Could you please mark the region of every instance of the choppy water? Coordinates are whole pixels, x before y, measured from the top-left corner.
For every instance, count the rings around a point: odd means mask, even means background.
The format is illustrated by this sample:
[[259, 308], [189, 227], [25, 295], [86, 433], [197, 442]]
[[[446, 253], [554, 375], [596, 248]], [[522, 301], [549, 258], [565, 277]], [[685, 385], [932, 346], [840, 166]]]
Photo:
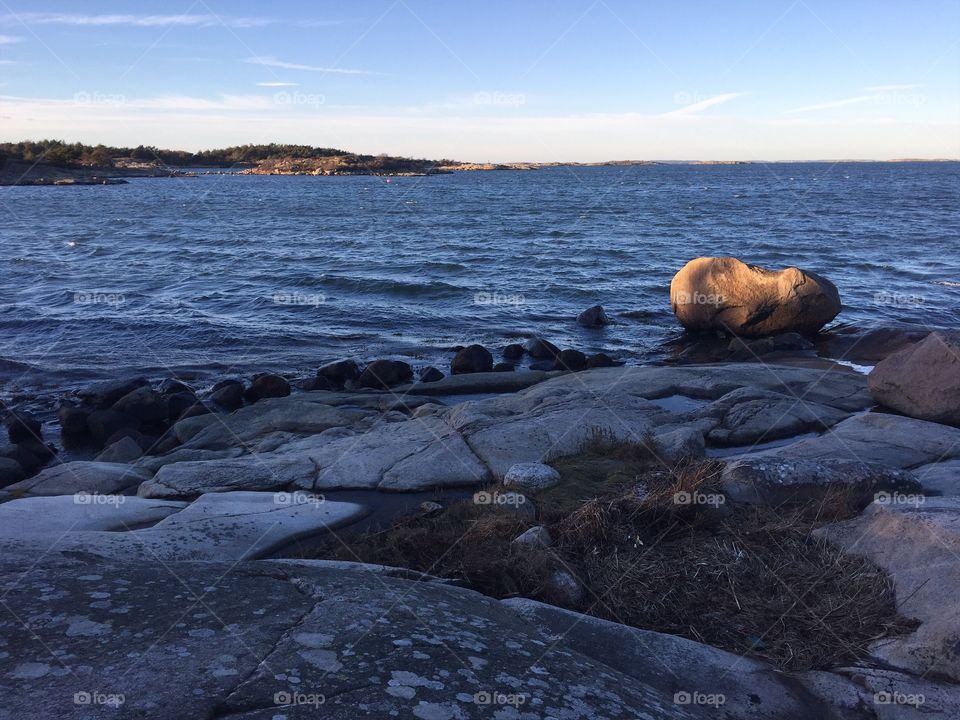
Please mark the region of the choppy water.
[[[157, 375], [190, 370], [205, 378], [263, 370], [308, 372], [322, 362], [345, 357], [402, 356], [415, 364], [448, 363], [450, 345], [480, 342], [492, 348], [536, 332], [565, 347], [605, 351], [631, 360], [657, 359], [661, 342], [678, 332], [667, 299], [671, 277], [687, 260], [700, 255], [732, 255], [770, 268], [794, 264], [824, 274], [838, 284], [846, 308], [838, 320], [855, 324], [911, 321], [931, 326], [957, 326], [960, 319], [960, 164], [843, 163], [718, 166], [649, 166], [468, 173], [416, 178], [211, 176], [183, 179], [139, 179], [118, 187], [0, 188], [0, 230], [0, 376], [5, 394], [76, 386], [90, 380], [136, 371]], [[580, 309], [601, 302], [618, 323], [600, 331], [579, 328], [573, 321]]]

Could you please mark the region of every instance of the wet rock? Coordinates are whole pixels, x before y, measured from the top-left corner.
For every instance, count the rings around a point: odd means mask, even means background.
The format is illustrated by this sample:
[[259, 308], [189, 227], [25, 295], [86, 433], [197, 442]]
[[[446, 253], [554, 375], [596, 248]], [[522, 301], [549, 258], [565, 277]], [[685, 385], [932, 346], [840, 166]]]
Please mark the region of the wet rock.
[[514, 539], [511, 543], [519, 545], [528, 545], [538, 547], [549, 547], [552, 543], [552, 538], [548, 529], [544, 526], [535, 526], [530, 528]]
[[530, 363], [529, 368], [530, 370], [540, 372], [550, 372], [558, 369], [558, 364], [556, 360], [543, 360]]
[[502, 356], [508, 360], [518, 360], [524, 355], [524, 348], [522, 344], [512, 343], [504, 347], [502, 351]]
[[525, 489], [538, 490], [550, 488], [560, 483], [562, 477], [554, 468], [542, 463], [518, 463], [511, 466], [504, 477], [504, 485], [520, 487]]
[[587, 367], [590, 368], [614, 367], [620, 364], [608, 355], [601, 352], [592, 355], [587, 358]]
[[165, 395], [167, 407], [166, 420], [168, 424], [173, 424], [182, 417], [186, 411], [198, 404], [198, 398], [191, 392], [185, 391]]
[[441, 371], [434, 367], [430, 366], [422, 370], [420, 374], [420, 382], [428, 383], [442, 380], [445, 376]]
[[157, 423], [166, 421], [168, 412], [166, 399], [147, 385], [136, 389], [121, 398], [112, 406], [112, 410], [123, 414], [136, 420], [138, 424]]
[[573, 349], [565, 349], [560, 354], [557, 361], [557, 368], [576, 372], [587, 368], [587, 359], [583, 352]]
[[130, 463], [136, 460], [143, 454], [143, 450], [133, 438], [129, 437], [123, 437], [110, 445], [94, 459], [98, 462], [119, 463]]
[[243, 402], [244, 388], [243, 383], [238, 380], [229, 379], [218, 382], [213, 388], [207, 397], [207, 400], [214, 403], [218, 406], [229, 412], [235, 411], [243, 406]]
[[157, 390], [160, 394], [165, 396], [183, 393], [187, 393], [194, 394], [192, 389], [184, 383], [177, 379], [173, 378], [166, 378], [158, 385]]
[[256, 402], [263, 399], [268, 398], [284, 397], [289, 395], [291, 391], [289, 382], [281, 376], [269, 373], [263, 373], [254, 376], [249, 387], [244, 394], [245, 398], [251, 402]]
[[324, 377], [318, 376], [303, 378], [297, 380], [292, 384], [299, 389], [306, 392], [323, 391], [330, 392], [337, 391], [341, 389], [329, 380]]
[[576, 320], [578, 324], [584, 327], [591, 328], [601, 327], [610, 323], [609, 319], [601, 305], [595, 305], [585, 310], [579, 314]]
[[58, 419], [61, 426], [61, 436], [65, 443], [81, 443], [90, 437], [87, 422], [90, 412], [89, 408], [79, 407], [65, 402], [58, 410]]
[[506, 362], [498, 362], [493, 367], [493, 372], [513, 372], [517, 369], [515, 367], [512, 363]]
[[560, 349], [545, 339], [535, 337], [528, 340], [523, 344], [524, 351], [536, 360], [556, 360], [560, 353]]
[[106, 409], [122, 398], [140, 387], [148, 385], [147, 379], [141, 377], [104, 381], [90, 386], [78, 392], [77, 396], [89, 404], [99, 409]]
[[107, 439], [119, 430], [128, 428], [137, 429], [140, 424], [138, 420], [124, 413], [111, 409], [93, 411], [87, 418], [87, 425], [91, 439], [98, 446], [102, 446]]
[[7, 431], [10, 442], [17, 444], [32, 441], [38, 441], [42, 439], [42, 426], [40, 421], [31, 413], [22, 410], [9, 412], [5, 418], [7, 425]]
[[332, 362], [322, 366], [317, 371], [317, 375], [327, 380], [337, 388], [342, 389], [348, 381], [355, 381], [360, 377], [361, 371], [357, 363], [351, 359], [346, 359], [338, 361]]
[[902, 349], [883, 360], [871, 371], [868, 380], [871, 395], [878, 403], [918, 419], [960, 426], [960, 333], [932, 332], [919, 343]]
[[172, 431], [176, 436], [179, 442], [184, 443], [189, 441], [201, 431], [212, 424], [220, 422], [216, 415], [210, 414], [202, 414], [191, 417], [184, 418], [179, 421], [173, 426]]
[[413, 370], [407, 362], [385, 359], [372, 361], [363, 371], [357, 381], [360, 386], [376, 389], [385, 389], [411, 381], [413, 377]]
[[725, 495], [732, 502], [775, 505], [790, 501], [803, 501], [822, 498], [834, 490], [845, 489], [852, 493], [858, 503], [867, 504], [879, 493], [919, 493], [922, 487], [911, 473], [880, 465], [867, 464], [858, 460], [838, 459], [788, 459], [757, 457], [748, 457], [728, 463], [722, 472], [721, 483]]
[[814, 334], [839, 314], [841, 307], [839, 293], [833, 283], [818, 275], [795, 268], [774, 271], [748, 265], [733, 257], [701, 257], [687, 263], [672, 279], [670, 294], [673, 311], [683, 326], [689, 330], [700, 332], [720, 330], [737, 335], [756, 337], [788, 332]]
[[26, 476], [24, 471], [18, 462], [10, 458], [4, 457], [0, 457], [0, 488], [4, 488], [15, 483], [22, 481]]
[[877, 363], [895, 352], [920, 341], [929, 334], [929, 330], [912, 326], [896, 327], [870, 328], [865, 329], [852, 326], [839, 326], [820, 333], [816, 340], [817, 352], [822, 356], [833, 358], [842, 358], [849, 361], [869, 365]]
[[47, 458], [47, 452], [41, 451], [40, 457], [32, 451], [37, 446], [44, 447], [42, 443], [33, 443], [29, 444], [25, 443], [14, 444], [4, 441], [0, 441], [0, 457], [11, 459], [18, 463], [18, 464], [28, 476], [34, 473], [43, 465]]
[[493, 362], [492, 354], [481, 345], [477, 344], [473, 344], [462, 349], [455, 356], [451, 364], [451, 374], [462, 374], [484, 372], [492, 372]]
[[738, 337], [733, 338], [727, 347], [730, 352], [730, 360], [751, 360], [777, 354], [786, 355], [813, 354], [815, 347], [813, 343], [799, 334], [790, 332], [752, 340]]

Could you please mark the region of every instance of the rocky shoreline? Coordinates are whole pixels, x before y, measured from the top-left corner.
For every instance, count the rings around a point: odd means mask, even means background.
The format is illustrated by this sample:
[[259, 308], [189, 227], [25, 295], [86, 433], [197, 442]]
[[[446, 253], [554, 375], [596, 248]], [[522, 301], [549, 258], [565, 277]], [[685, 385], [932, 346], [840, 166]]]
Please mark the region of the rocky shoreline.
[[[839, 357], [870, 358], [871, 374], [816, 359], [817, 332], [840, 312], [839, 296], [828, 280], [794, 269], [774, 273], [723, 258], [695, 260], [675, 277], [670, 297], [679, 322], [708, 336], [677, 365], [631, 367], [534, 338], [494, 354], [478, 344], [456, 349], [447, 372], [391, 360], [331, 362], [298, 384], [273, 373], [223, 382], [200, 394], [179, 379], [128, 378], [95, 385], [66, 398], [57, 418], [65, 442], [96, 448], [95, 460], [58, 463], [36, 417], [15, 410], [4, 418], [9, 441], [0, 452], [0, 535], [6, 615], [1, 621], [0, 678], [8, 711], [41, 717], [273, 717], [560, 718], [955, 718], [960, 704], [960, 624], [955, 603], [960, 577], [960, 341], [953, 333], [834, 335]], [[624, 623], [585, 558], [644, 558], [652, 538], [700, 533], [706, 546], [733, 532], [732, 564], [751, 561], [750, 543], [735, 540], [756, 513], [772, 518], [768, 525], [859, 570], [843, 579], [888, 589], [891, 607], [867, 609], [871, 594], [818, 581], [785, 598], [798, 612], [816, 597], [828, 610], [812, 616], [832, 632], [871, 614], [880, 623], [861, 647], [837, 646], [829, 662], [773, 660], [780, 619], [768, 616], [754, 638], [727, 634], [713, 646], [696, 633], [666, 633]], [[502, 542], [495, 577], [488, 580], [444, 559], [471, 556], [458, 540], [486, 526], [467, 543]], [[401, 529], [439, 549], [435, 561], [384, 566], [376, 558], [398, 556]], [[409, 492], [432, 492], [433, 499], [388, 515], [375, 527], [352, 531], [377, 508]], [[623, 506], [617, 524], [644, 518], [630, 544], [585, 529]], [[717, 584], [715, 605], [764, 618], [764, 601], [734, 590]], [[290, 556], [291, 542], [326, 537], [333, 549], [312, 558]], [[513, 590], [502, 580], [522, 567], [545, 581]], [[800, 558], [786, 557], [762, 576], [779, 595], [777, 579]], [[603, 308], [593, 307], [576, 320], [591, 326], [607, 322]], [[813, 514], [807, 526], [789, 525], [798, 509]], [[365, 556], [358, 541], [392, 551]], [[454, 532], [447, 548], [430, 533]], [[689, 611], [709, 618], [710, 604]], [[532, 369], [514, 369], [526, 357]]]

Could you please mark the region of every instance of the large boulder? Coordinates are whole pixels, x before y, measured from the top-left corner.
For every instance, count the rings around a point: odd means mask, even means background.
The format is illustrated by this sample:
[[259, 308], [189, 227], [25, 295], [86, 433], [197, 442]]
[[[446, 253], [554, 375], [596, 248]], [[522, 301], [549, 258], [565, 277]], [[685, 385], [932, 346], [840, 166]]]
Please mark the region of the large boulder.
[[291, 389], [289, 382], [281, 376], [270, 373], [263, 373], [254, 376], [251, 381], [250, 387], [246, 390], [245, 395], [246, 399], [253, 402], [266, 398], [284, 397], [290, 395]]
[[6, 420], [8, 427], [8, 436], [11, 443], [23, 443], [33, 441], [39, 441], [42, 437], [42, 429], [41, 422], [31, 413], [24, 411], [13, 411], [7, 415]]
[[528, 340], [523, 344], [523, 350], [536, 360], [554, 360], [559, 357], [560, 351], [558, 347], [544, 339], [535, 337]]
[[219, 382], [213, 387], [207, 398], [207, 399], [226, 411], [233, 411], [238, 409], [243, 406], [244, 385], [241, 381], [234, 379], [227, 379]]
[[815, 274], [792, 267], [776, 271], [748, 265], [733, 257], [701, 257], [688, 262], [672, 279], [670, 291], [672, 309], [683, 326], [690, 331], [724, 331], [736, 335], [756, 337], [788, 332], [814, 334], [840, 313], [841, 303], [837, 288], [829, 281]]
[[111, 409], [135, 419], [140, 423], [154, 423], [166, 421], [168, 413], [167, 400], [148, 386], [143, 386], [132, 391], [115, 402]]
[[77, 396], [86, 403], [92, 405], [97, 408], [104, 409], [109, 407], [126, 395], [140, 387], [148, 385], [147, 379], [141, 377], [105, 381], [97, 383], [77, 392]]
[[868, 382], [871, 395], [876, 402], [918, 419], [960, 426], [960, 333], [932, 332], [920, 342], [902, 349], [878, 363], [869, 375]]
[[483, 372], [491, 372], [493, 368], [493, 359], [491, 353], [481, 345], [477, 344], [473, 344], [464, 348], [457, 352], [451, 363], [451, 374], [461, 374]]
[[317, 376], [328, 381], [337, 388], [343, 388], [346, 382], [355, 380], [360, 376], [361, 371], [356, 362], [351, 359], [346, 359], [329, 363], [320, 367], [317, 371]]
[[393, 386], [403, 384], [411, 381], [413, 377], [413, 370], [407, 362], [385, 359], [380, 359], [369, 363], [358, 378], [357, 383], [364, 387], [379, 389], [388, 389]]

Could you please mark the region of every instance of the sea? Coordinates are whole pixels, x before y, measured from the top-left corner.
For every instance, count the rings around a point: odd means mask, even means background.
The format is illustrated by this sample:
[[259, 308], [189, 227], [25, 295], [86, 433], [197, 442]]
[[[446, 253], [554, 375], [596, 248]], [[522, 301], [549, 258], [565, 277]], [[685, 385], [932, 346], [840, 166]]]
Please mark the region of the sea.
[[[208, 174], [178, 178], [141, 178], [116, 186], [0, 187], [0, 399], [7, 403], [76, 389], [97, 380], [132, 375], [188, 378], [199, 390], [223, 377], [244, 377], [261, 370], [306, 377], [326, 362], [349, 357], [362, 361], [385, 357], [448, 369], [452, 347], [481, 342], [497, 355], [502, 347], [537, 334], [564, 348], [604, 352], [633, 364], [663, 362], [681, 331], [668, 305], [672, 276], [692, 257], [729, 255], [769, 268], [796, 266], [823, 274], [839, 287], [844, 309], [834, 324], [960, 327], [960, 163], [824, 163], [716, 165], [665, 164], [466, 172], [418, 177], [327, 177]], [[574, 321], [580, 310], [601, 303], [614, 323], [601, 329], [582, 328]]]

